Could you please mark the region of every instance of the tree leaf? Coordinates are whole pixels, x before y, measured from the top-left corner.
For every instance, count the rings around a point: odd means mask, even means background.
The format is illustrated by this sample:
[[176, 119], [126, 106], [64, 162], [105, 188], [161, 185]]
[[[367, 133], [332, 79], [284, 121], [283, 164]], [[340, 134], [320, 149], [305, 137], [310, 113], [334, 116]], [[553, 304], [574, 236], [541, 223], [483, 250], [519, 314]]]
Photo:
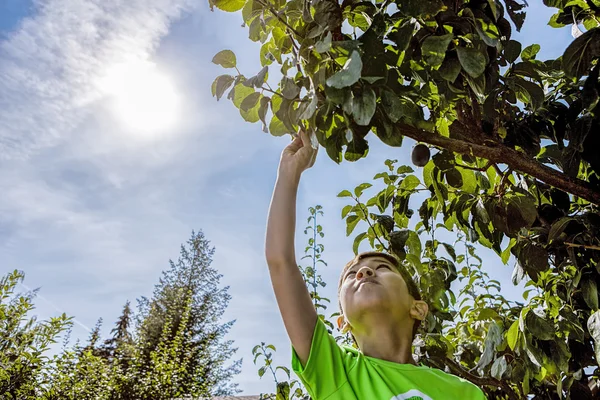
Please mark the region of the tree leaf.
[[507, 368], [507, 365], [506, 358], [502, 355], [493, 362], [491, 369], [491, 376], [499, 380], [501, 379]]
[[376, 94], [371, 88], [367, 88], [359, 94], [355, 94], [352, 107], [352, 114], [354, 117], [354, 119], [358, 125], [365, 126], [369, 125], [372, 118], [375, 113], [376, 107]]
[[522, 47], [521, 43], [515, 40], [510, 40], [505, 44], [504, 49], [504, 56], [509, 63], [514, 63], [517, 59], [521, 53], [521, 49]]
[[367, 233], [365, 232], [363, 232], [356, 236], [356, 237], [353, 242], [353, 250], [355, 254], [358, 254], [358, 249], [360, 245], [361, 242], [367, 237]]
[[236, 57], [234, 53], [230, 50], [222, 50], [213, 57], [212, 62], [225, 68], [236, 68]]
[[507, 332], [506, 336], [508, 345], [513, 352], [515, 348], [518, 340], [519, 332], [519, 323], [518, 321], [514, 321]]
[[[354, 191], [356, 197], [359, 197], [363, 194], [364, 190], [368, 189], [368, 188], [372, 187], [372, 184], [370, 183], [362, 183], [355, 188]], [[338, 195], [338, 197], [343, 197], [339, 195]]]
[[594, 349], [595, 349], [596, 363], [600, 366], [600, 311], [596, 311], [589, 317], [587, 323], [587, 327], [591, 337], [593, 338], [595, 344]]
[[521, 54], [521, 60], [526, 61], [534, 59], [541, 48], [539, 44], [533, 44], [528, 46], [524, 49], [523, 50]]
[[454, 55], [448, 55], [444, 60], [438, 71], [441, 77], [449, 82], [454, 83], [460, 74], [461, 70], [461, 65], [459, 59]]
[[502, 343], [502, 331], [496, 322], [492, 322], [489, 327], [484, 344], [484, 351], [480, 358], [479, 362], [477, 364], [477, 369], [483, 369], [492, 362], [496, 353], [496, 347]]
[[254, 108], [260, 99], [262, 95], [258, 92], [253, 92], [242, 101], [240, 105], [240, 110], [247, 112], [251, 109]]
[[235, 12], [241, 10], [244, 6], [246, 2], [245, 0], [210, 0], [212, 4], [216, 6], [218, 8], [223, 11], [230, 12]]
[[598, 300], [598, 291], [596, 281], [592, 278], [588, 277], [582, 280], [581, 285], [583, 297], [586, 303], [592, 311], [597, 311], [599, 307]]
[[550, 340], [554, 338], [554, 333], [555, 331], [553, 323], [537, 315], [534, 311], [530, 310], [526, 315], [525, 324], [528, 330], [537, 338], [543, 340]]
[[353, 231], [360, 220], [360, 218], [356, 215], [350, 215], [346, 220], [347, 227], [346, 228], [346, 233], [348, 237]]
[[343, 68], [332, 76], [327, 79], [327, 85], [340, 89], [346, 87], [350, 86], [357, 82], [361, 76], [363, 64], [360, 55], [355, 49], [351, 54]]
[[296, 84], [293, 79], [287, 77], [283, 77], [281, 83], [281, 94], [285, 99], [292, 100], [296, 98], [300, 92], [301, 89]]
[[409, 17], [435, 16], [441, 11], [446, 9], [447, 7], [443, 4], [441, 0], [430, 0], [426, 1], [420, 0], [403, 0], [397, 3], [398, 8], [401, 13]]
[[298, 119], [303, 120], [310, 119], [314, 114], [316, 110], [318, 102], [318, 99], [314, 91], [310, 91], [307, 97], [311, 100], [309, 101], [304, 100], [301, 104], [298, 109]]
[[548, 234], [548, 243], [550, 243], [558, 238], [564, 231], [571, 221], [574, 221], [575, 219], [571, 217], [563, 217], [553, 223]]
[[592, 66], [593, 61], [600, 56], [600, 28], [595, 28], [588, 31], [573, 41], [566, 49], [562, 57], [562, 70], [570, 77], [580, 78], [582, 76], [587, 75]]
[[482, 75], [485, 70], [486, 66], [486, 59], [479, 49], [473, 48], [457, 47], [457, 52], [459, 61], [463, 68], [471, 77], [476, 78]]
[[421, 48], [422, 54], [425, 60], [431, 67], [436, 68], [442, 65], [443, 60], [444, 61], [447, 49], [449, 44], [452, 40], [454, 36], [451, 32], [449, 34], [438, 36], [429, 36], [424, 40]]
[[217, 100], [220, 100], [226, 90], [232, 85], [234, 81], [234, 77], [230, 75], [221, 75], [216, 78], [212, 85], [212, 95], [217, 97]]

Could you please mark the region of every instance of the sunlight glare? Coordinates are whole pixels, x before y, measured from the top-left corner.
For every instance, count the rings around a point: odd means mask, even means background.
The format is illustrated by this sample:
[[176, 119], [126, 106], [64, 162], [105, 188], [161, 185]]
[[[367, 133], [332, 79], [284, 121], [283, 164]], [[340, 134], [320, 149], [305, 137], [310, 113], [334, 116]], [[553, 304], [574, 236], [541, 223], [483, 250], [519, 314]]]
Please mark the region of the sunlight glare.
[[101, 80], [101, 87], [105, 93], [112, 95], [114, 99], [113, 106], [117, 116], [129, 129], [141, 133], [156, 133], [174, 127], [179, 117], [179, 98], [169, 77], [160, 72], [154, 63], [142, 60], [137, 60], [115, 65], [108, 69], [106, 76]]

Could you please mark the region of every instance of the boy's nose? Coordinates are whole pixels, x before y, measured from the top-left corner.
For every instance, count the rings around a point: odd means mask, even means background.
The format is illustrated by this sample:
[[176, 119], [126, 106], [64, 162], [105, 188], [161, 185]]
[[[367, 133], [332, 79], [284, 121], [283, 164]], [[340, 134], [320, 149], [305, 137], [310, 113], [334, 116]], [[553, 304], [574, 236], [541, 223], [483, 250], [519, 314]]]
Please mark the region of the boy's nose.
[[365, 275], [368, 276], [373, 276], [374, 274], [374, 273], [372, 269], [368, 267], [364, 267], [358, 270], [356, 277], [358, 279], [362, 279]]

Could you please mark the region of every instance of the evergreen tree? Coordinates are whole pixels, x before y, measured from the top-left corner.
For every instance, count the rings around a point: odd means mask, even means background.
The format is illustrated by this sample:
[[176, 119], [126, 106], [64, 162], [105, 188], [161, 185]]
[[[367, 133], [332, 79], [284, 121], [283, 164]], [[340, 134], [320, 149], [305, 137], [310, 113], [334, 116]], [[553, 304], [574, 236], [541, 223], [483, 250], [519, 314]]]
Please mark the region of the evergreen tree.
[[119, 358], [129, 352], [133, 343], [133, 336], [129, 330], [132, 322], [132, 310], [130, 306], [130, 301], [127, 301], [123, 308], [122, 314], [119, 317], [114, 327], [111, 331], [112, 336], [108, 339], [106, 339], [100, 349], [100, 354], [111, 362], [115, 357]]
[[147, 378], [138, 380], [143, 383], [142, 391], [158, 390], [164, 394], [170, 392], [165, 383], [156, 381], [162, 375], [172, 374], [170, 382], [171, 388], [177, 387], [175, 395], [207, 396], [235, 394], [238, 390], [236, 384], [231, 383], [231, 378], [240, 370], [241, 360], [235, 361], [229, 366], [225, 365], [238, 349], [232, 347], [233, 342], [223, 339], [235, 321], [220, 323], [220, 319], [231, 298], [227, 291], [230, 287], [219, 287], [221, 275], [211, 265], [214, 250], [202, 232], [192, 232], [191, 238], [181, 248], [177, 262], [170, 261], [170, 270], [164, 271], [150, 299], [143, 297], [139, 300], [139, 308], [137, 332], [137, 354], [136, 374]]

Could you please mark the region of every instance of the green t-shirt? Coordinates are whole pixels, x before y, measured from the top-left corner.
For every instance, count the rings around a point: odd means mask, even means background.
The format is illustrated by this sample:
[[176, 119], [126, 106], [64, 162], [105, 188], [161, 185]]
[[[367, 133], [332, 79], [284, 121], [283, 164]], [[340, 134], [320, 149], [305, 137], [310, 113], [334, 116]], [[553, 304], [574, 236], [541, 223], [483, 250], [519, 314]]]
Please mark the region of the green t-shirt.
[[486, 400], [483, 392], [476, 386], [465, 380], [437, 369], [421, 366], [397, 363], [366, 356], [352, 347], [338, 345], [333, 336], [329, 334], [323, 322], [318, 318], [313, 336], [309, 358], [304, 369], [295, 351], [292, 346], [292, 368], [307, 389], [313, 400], [450, 400], [454, 399], [467, 400]]

